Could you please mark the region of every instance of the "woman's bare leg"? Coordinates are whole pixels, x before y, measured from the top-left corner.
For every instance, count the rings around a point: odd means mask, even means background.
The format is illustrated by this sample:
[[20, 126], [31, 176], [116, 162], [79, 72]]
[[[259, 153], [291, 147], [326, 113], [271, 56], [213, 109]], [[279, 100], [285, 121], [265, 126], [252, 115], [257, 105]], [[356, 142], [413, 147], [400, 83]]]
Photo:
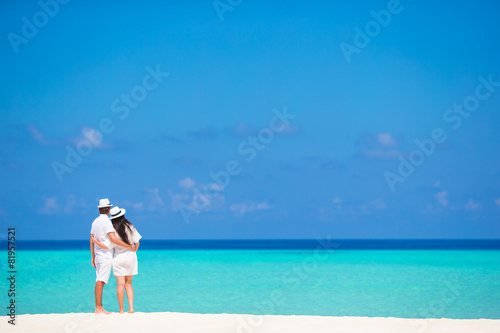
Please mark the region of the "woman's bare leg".
[[119, 306], [120, 310], [119, 311], [120, 313], [124, 313], [124, 288], [126, 284], [124, 276], [116, 276], [117, 282], [117, 294]]
[[131, 275], [129, 276], [125, 276], [125, 287], [127, 295], [128, 302], [129, 304], [129, 308], [128, 313], [133, 313], [134, 311], [133, 304], [134, 298], [134, 294], [132, 286], [132, 280], [133, 276]]

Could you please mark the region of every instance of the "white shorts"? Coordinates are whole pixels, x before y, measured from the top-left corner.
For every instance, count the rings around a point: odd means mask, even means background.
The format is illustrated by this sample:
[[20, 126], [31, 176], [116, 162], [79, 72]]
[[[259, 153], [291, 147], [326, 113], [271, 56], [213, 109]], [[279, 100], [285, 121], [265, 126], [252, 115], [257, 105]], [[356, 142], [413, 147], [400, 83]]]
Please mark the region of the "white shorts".
[[107, 284], [108, 282], [111, 271], [112, 265], [112, 258], [105, 258], [96, 255], [95, 259], [96, 271], [96, 282], [101, 281]]

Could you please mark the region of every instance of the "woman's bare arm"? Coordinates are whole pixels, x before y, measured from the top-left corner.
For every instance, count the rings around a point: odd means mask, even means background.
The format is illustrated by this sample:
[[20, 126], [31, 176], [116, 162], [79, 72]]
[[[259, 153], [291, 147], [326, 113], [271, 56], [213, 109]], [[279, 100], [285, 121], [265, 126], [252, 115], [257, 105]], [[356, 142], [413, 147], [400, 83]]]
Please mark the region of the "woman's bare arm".
[[127, 248], [132, 251], [136, 250], [135, 249], [134, 245], [128, 244], [122, 241], [121, 239], [117, 238], [114, 232], [110, 232], [109, 234], [108, 232], [108, 237], [110, 238], [111, 242], [115, 243], [117, 245]]

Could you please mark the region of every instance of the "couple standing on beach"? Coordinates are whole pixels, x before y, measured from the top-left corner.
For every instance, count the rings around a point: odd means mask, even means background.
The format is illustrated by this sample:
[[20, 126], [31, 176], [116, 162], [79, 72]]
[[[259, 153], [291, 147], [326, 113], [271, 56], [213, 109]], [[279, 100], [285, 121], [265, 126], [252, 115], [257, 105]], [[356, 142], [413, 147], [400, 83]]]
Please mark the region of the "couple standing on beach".
[[[93, 221], [91, 231], [90, 246], [92, 257], [92, 266], [96, 268], [95, 301], [95, 313], [102, 313], [109, 314], [109, 312], [105, 311], [102, 304], [102, 294], [104, 285], [108, 282], [111, 270], [113, 267], [113, 273], [117, 280], [117, 296], [120, 309], [120, 313], [124, 313], [124, 289], [126, 290], [127, 298], [129, 305], [128, 313], [133, 313], [133, 294], [132, 281], [133, 275], [138, 275], [138, 264], [136, 252], [140, 246], [139, 241], [142, 237], [137, 231], [133, 224], [128, 221], [123, 214], [127, 211], [116, 206], [112, 208], [111, 202], [107, 199], [100, 199], [98, 207], [100, 215]], [[111, 221], [108, 216], [110, 213]]]

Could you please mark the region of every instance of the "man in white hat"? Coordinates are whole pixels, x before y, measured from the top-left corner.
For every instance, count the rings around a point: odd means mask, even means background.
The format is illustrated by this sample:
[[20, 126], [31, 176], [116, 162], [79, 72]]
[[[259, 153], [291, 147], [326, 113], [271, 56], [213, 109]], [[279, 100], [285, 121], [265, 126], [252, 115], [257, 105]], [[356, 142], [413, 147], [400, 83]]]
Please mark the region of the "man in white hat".
[[[104, 285], [108, 282], [112, 266], [112, 262], [113, 254], [111, 249], [103, 249], [94, 245], [91, 239], [90, 246], [92, 257], [92, 266], [96, 268], [95, 301], [95, 313], [102, 313], [109, 314], [109, 312], [105, 311], [102, 305], [102, 294]], [[99, 242], [104, 242], [108, 239], [116, 244], [129, 249], [135, 252], [135, 246], [126, 243], [116, 237], [114, 229], [108, 215], [110, 211], [111, 204], [108, 198], [104, 199], [101, 199], [98, 206], [100, 215], [92, 223], [91, 233]]]

